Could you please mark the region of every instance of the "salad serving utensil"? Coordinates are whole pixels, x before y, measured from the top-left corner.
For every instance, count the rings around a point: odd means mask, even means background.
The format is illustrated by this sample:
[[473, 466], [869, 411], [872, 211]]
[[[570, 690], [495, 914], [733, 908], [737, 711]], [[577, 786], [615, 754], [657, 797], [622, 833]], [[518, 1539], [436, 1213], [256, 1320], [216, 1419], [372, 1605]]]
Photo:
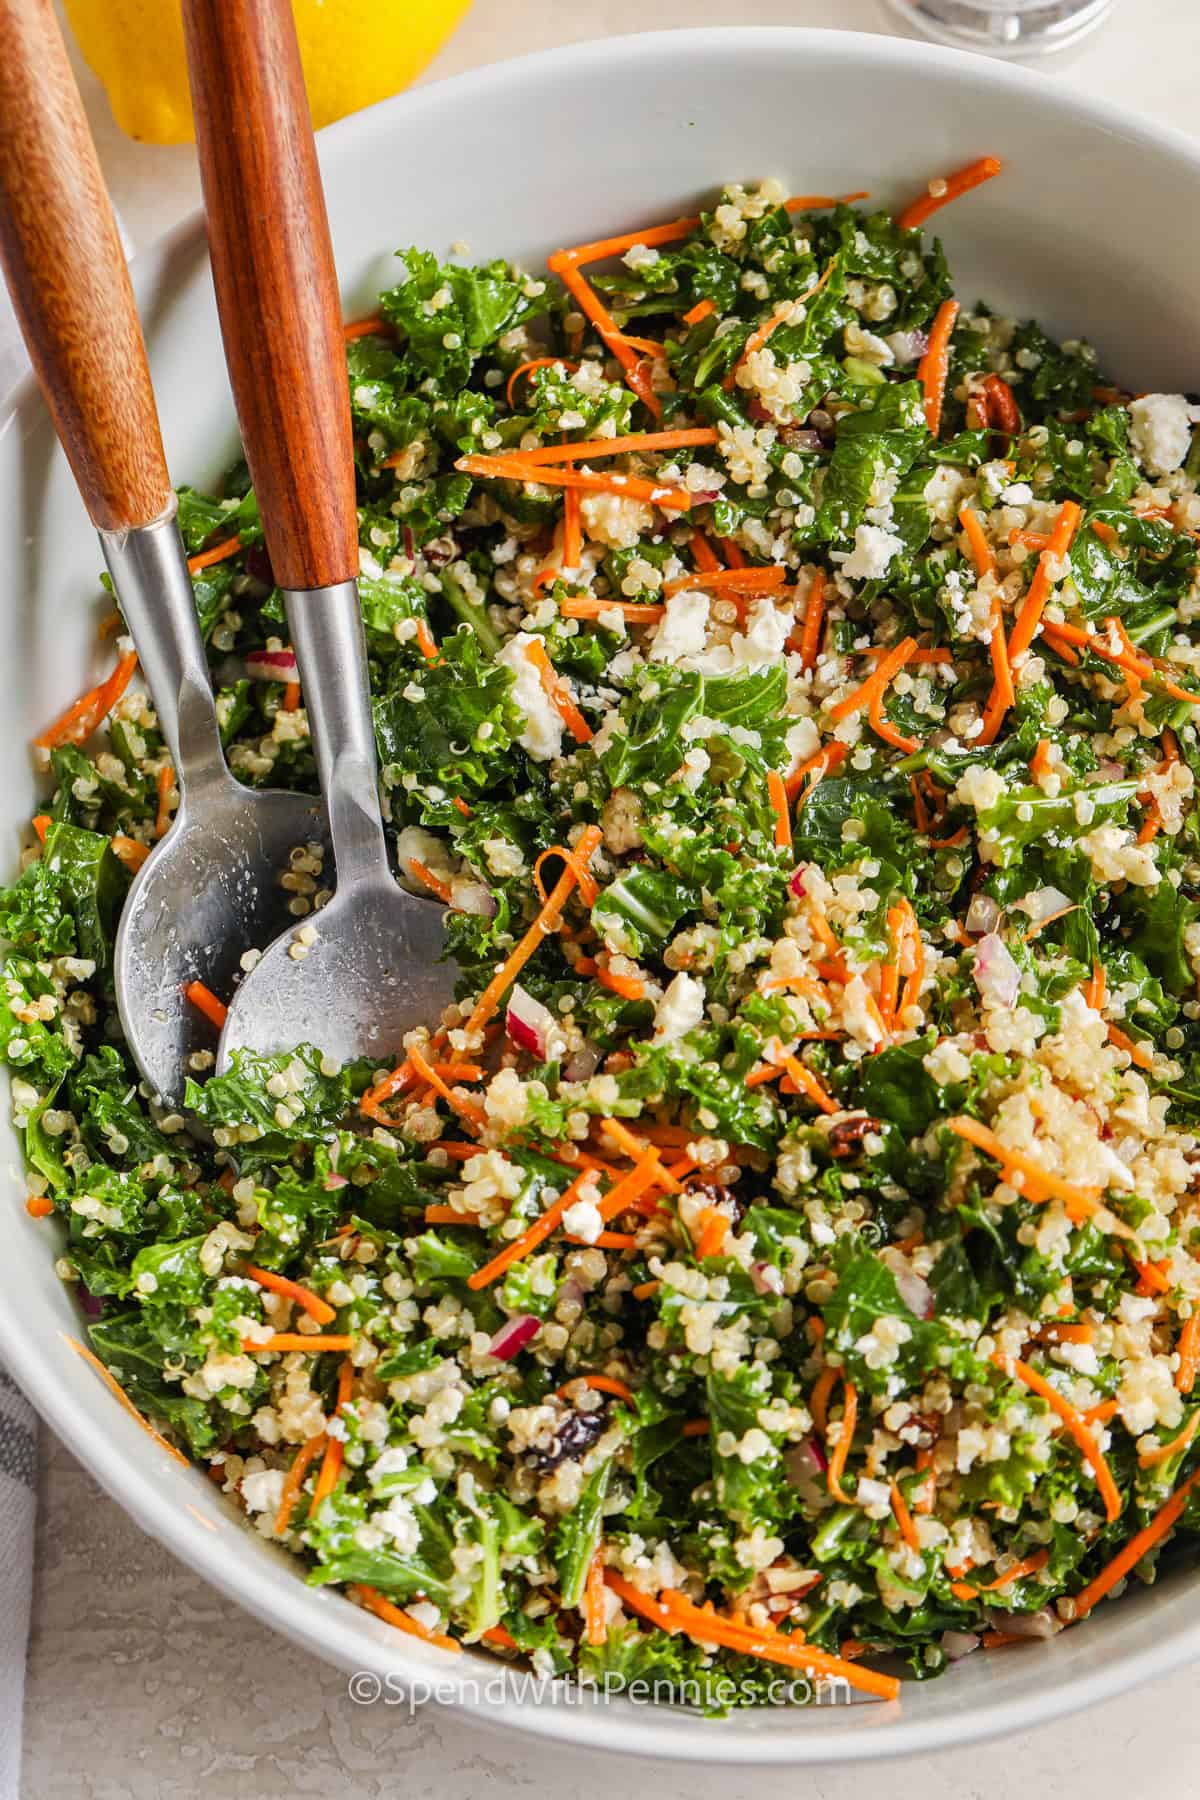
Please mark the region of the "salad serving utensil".
[[436, 1023], [452, 993], [454, 966], [444, 961], [443, 907], [401, 889], [390, 867], [380, 806], [365, 636], [357, 588], [359, 549], [351, 419], [339, 290], [293, 19], [288, 0], [184, 0], [183, 17], [214, 282], [231, 383], [272, 567], [284, 596], [334, 848], [337, 889], [324, 909], [276, 939], [242, 983], [231, 1003], [217, 1058], [222, 1070], [238, 1048], [271, 1054], [308, 1042], [339, 1063], [361, 1056], [380, 1058], [397, 1051], [407, 1030]]
[[132, 635], [176, 775], [178, 806], [173, 824], [136, 875], [124, 905], [115, 946], [115, 982], [122, 1023], [138, 1068], [158, 1095], [174, 1103], [181, 1099], [191, 1055], [214, 1047], [214, 1025], [185, 999], [185, 987], [198, 980], [222, 999], [231, 989], [243, 951], [269, 941], [290, 915], [279, 877], [295, 847], [325, 840], [323, 810], [311, 796], [243, 787], [227, 765], [130, 277], [90, 132], [50, 0], [0, 0], [0, 256], [27, 348], [68, 461], [98, 536], [125, 623]]

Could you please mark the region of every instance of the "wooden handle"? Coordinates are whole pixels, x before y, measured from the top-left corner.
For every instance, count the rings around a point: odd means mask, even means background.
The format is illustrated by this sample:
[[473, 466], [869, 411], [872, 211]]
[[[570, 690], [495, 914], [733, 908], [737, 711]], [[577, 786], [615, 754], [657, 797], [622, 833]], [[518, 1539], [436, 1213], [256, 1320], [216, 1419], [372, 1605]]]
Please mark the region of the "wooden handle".
[[290, 0], [184, 0], [183, 17], [214, 280], [231, 382], [275, 578], [284, 589], [320, 588], [358, 575], [358, 545], [352, 437], [340, 297]]
[[147, 524], [168, 510], [172, 497], [142, 336], [120, 239], [51, 0], [0, 0], [0, 257], [29, 354], [89, 514], [97, 527], [114, 531]]

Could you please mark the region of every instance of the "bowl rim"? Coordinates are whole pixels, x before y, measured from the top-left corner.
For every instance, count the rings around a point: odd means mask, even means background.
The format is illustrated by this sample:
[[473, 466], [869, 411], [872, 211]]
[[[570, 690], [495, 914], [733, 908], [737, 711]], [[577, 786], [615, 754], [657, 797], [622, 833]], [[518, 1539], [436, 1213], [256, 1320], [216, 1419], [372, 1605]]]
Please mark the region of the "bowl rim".
[[[1050, 1722], [1172, 1672], [1200, 1653], [1200, 1618], [1169, 1623], [1159, 1643], [1006, 1700], [974, 1700], [948, 1719], [930, 1722], [914, 1714], [885, 1723], [875, 1708], [858, 1731], [824, 1729], [806, 1708], [793, 1730], [738, 1731], [736, 1713], [723, 1726], [697, 1717], [689, 1734], [679, 1710], [647, 1706], [610, 1711], [598, 1706], [481, 1700], [474, 1658], [457, 1682], [454, 1669], [355, 1609], [332, 1603], [336, 1596], [285, 1580], [274, 1556], [258, 1561], [251, 1578], [227, 1570], [195, 1515], [129, 1459], [139, 1429], [107, 1407], [83, 1408], [49, 1375], [36, 1347], [0, 1307], [0, 1353], [40, 1415], [135, 1522], [217, 1590], [291, 1641], [347, 1672], [367, 1671], [395, 1684], [396, 1694], [432, 1679], [439, 1703], [483, 1726], [540, 1740], [630, 1756], [771, 1766], [866, 1762], [961, 1746]], [[493, 62], [392, 95], [323, 129], [317, 139], [323, 169], [353, 155], [388, 113], [438, 111], [449, 98], [475, 104], [515, 78], [551, 79], [563, 70], [613, 78], [632, 61], [669, 53], [724, 57], [735, 47], [766, 55], [803, 50], [811, 58], [854, 61], [868, 70], [961, 72], [973, 86], [1045, 102], [1049, 90], [1044, 72], [927, 42], [877, 33], [797, 26], [735, 25], [681, 28], [590, 39]], [[1067, 119], [1092, 125], [1134, 145], [1155, 148], [1188, 165], [1200, 184], [1200, 145], [1178, 129], [1076, 88], [1054, 86], [1055, 103]], [[136, 289], [152, 283], [173, 253], [203, 243], [204, 213], [199, 206], [140, 250], [130, 263]], [[0, 398], [0, 431], [9, 425], [15, 410], [41, 409], [34, 378], [29, 373]], [[320, 1606], [320, 1638], [303, 1630], [304, 1619]]]

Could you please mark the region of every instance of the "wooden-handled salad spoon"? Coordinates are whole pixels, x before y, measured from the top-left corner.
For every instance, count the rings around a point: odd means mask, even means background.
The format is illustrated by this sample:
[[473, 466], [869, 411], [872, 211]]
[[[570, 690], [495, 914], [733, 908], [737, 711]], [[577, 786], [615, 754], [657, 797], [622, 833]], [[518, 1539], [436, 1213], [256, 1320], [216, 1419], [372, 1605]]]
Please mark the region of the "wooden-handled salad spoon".
[[[115, 953], [115, 981], [122, 1022], [138, 1067], [158, 1095], [175, 1102], [181, 1098], [191, 1056], [214, 1045], [213, 1025], [185, 997], [197, 981], [222, 998], [231, 991], [243, 953], [268, 941], [287, 921], [289, 896], [278, 883], [294, 848], [326, 837], [322, 809], [311, 797], [279, 791], [251, 791], [234, 779], [225, 762], [210, 678], [129, 275], [115, 222], [51, 0], [0, 0], [0, 255], [29, 354], [112, 577], [120, 610], [136, 646], [176, 777], [179, 799], [174, 823], [135, 877], [122, 912]], [[46, 856], [59, 855], [54, 825], [47, 832]]]
[[231, 381], [272, 567], [284, 594], [333, 841], [338, 885], [325, 909], [272, 944], [234, 996], [221, 1042], [219, 1068], [240, 1048], [272, 1053], [310, 1042], [336, 1061], [391, 1055], [412, 1027], [436, 1024], [452, 991], [454, 967], [444, 961], [442, 907], [402, 890], [391, 871], [381, 816], [364, 632], [357, 589], [359, 554], [351, 421], [338, 285], [289, 0], [184, 0], [183, 15], [214, 279]]

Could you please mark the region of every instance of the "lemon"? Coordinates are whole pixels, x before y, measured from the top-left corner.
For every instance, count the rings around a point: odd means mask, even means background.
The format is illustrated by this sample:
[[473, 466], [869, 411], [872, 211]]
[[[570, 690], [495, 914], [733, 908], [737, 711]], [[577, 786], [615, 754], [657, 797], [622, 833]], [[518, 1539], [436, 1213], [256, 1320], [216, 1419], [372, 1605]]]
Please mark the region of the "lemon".
[[[471, 0], [292, 0], [314, 125], [319, 127], [402, 89], [422, 71], [466, 11]], [[65, 0], [65, 11], [85, 59], [104, 86], [117, 122], [132, 139], [168, 145], [192, 140], [193, 132], [179, 0]]]

